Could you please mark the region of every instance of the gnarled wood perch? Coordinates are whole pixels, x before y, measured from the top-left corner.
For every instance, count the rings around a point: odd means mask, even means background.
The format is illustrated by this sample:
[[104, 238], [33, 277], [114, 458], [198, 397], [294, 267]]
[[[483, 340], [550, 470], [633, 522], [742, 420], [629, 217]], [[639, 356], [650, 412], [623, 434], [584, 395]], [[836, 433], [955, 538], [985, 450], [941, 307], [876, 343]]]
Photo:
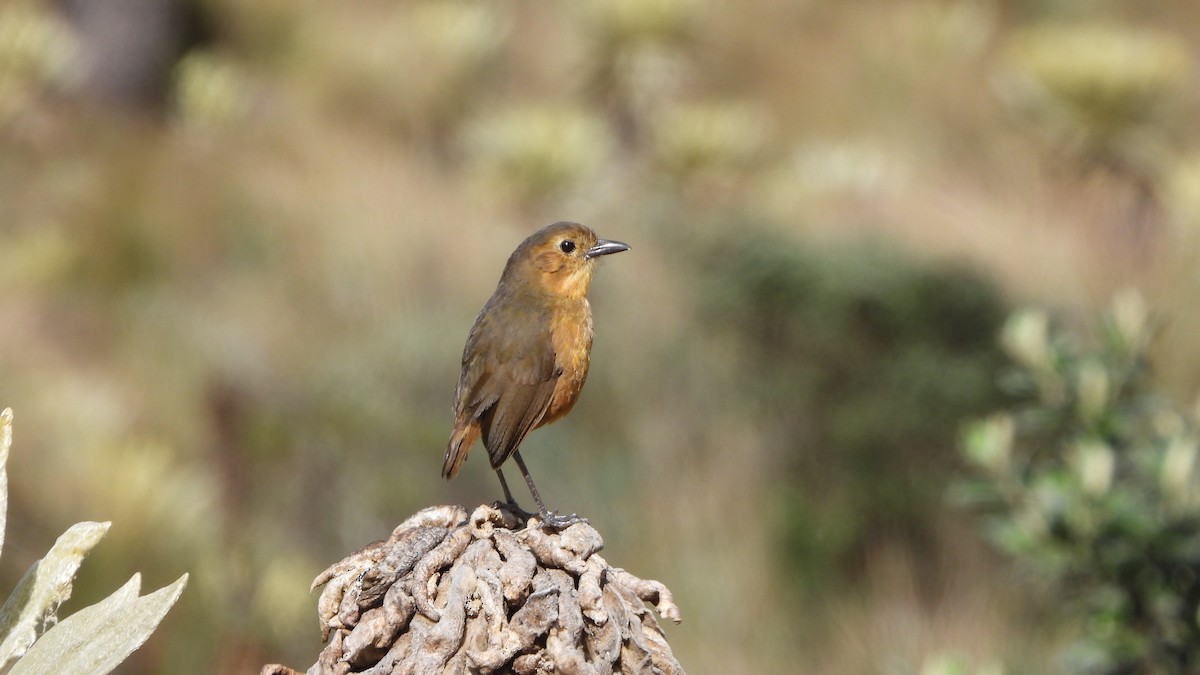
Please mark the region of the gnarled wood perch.
[[[586, 523], [578, 523], [558, 533], [527, 525], [522, 515], [504, 507], [479, 506], [470, 516], [459, 506], [438, 506], [422, 510], [397, 527], [387, 540], [376, 542], [328, 568], [313, 581], [313, 588], [325, 584], [317, 606], [324, 638], [328, 643], [307, 675], [475, 673], [578, 673], [582, 674], [639, 673], [683, 674], [654, 616], [643, 601], [654, 603], [660, 616], [679, 623], [681, 615], [665, 585], [640, 578], [610, 565], [596, 553], [604, 545], [598, 532]], [[282, 666], [265, 666], [261, 675], [296, 673]]]

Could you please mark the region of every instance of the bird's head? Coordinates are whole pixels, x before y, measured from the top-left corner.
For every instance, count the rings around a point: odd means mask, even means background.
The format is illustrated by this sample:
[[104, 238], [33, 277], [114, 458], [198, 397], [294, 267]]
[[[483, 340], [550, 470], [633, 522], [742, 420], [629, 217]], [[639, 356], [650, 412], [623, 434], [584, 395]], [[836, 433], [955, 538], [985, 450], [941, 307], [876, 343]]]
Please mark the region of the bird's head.
[[505, 275], [518, 274], [521, 278], [532, 281], [538, 288], [559, 297], [585, 297], [589, 288], [596, 261], [601, 256], [628, 250], [629, 246], [621, 242], [600, 239], [591, 229], [581, 224], [569, 222], [558, 222], [543, 228], [526, 239], [518, 248], [510, 259]]

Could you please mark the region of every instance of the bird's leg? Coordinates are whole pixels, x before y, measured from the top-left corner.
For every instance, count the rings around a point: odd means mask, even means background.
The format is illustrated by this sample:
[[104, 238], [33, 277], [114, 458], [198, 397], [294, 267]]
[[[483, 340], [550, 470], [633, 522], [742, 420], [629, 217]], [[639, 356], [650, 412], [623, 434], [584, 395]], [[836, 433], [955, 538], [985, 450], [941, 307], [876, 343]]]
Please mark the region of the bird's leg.
[[516, 502], [512, 495], [502, 472], [500, 468], [496, 468], [495, 471], [501, 484], [505, 497], [506, 503], [510, 505], [516, 506]]
[[573, 513], [569, 515], [560, 515], [547, 509], [518, 451], [514, 450], [512, 455], [524, 477], [532, 495], [538, 507], [543, 526], [555, 530], [562, 530], [576, 523], [588, 523], [587, 519]]
[[517, 503], [512, 495], [502, 471], [498, 468], [494, 469], [500, 481], [504, 493], [507, 506], [526, 521], [532, 514], [523, 510]]

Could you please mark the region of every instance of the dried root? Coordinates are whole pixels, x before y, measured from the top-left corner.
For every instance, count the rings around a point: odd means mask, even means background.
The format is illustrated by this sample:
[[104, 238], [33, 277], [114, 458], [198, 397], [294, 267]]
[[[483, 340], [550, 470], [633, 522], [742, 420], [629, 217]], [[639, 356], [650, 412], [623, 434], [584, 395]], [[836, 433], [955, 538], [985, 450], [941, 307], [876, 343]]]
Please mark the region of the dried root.
[[[475, 673], [555, 673], [607, 675], [613, 673], [683, 673], [646, 601], [655, 605], [660, 616], [678, 623], [681, 615], [665, 585], [640, 578], [610, 565], [596, 553], [604, 544], [597, 531], [583, 522], [558, 533], [525, 526], [520, 515], [504, 507], [479, 506], [470, 516], [459, 506], [439, 506], [422, 510], [395, 529], [389, 539], [372, 544], [326, 570], [314, 580], [313, 588], [324, 584], [318, 607], [323, 639], [329, 642], [307, 675]], [[280, 665], [264, 666], [263, 673], [295, 672]]]

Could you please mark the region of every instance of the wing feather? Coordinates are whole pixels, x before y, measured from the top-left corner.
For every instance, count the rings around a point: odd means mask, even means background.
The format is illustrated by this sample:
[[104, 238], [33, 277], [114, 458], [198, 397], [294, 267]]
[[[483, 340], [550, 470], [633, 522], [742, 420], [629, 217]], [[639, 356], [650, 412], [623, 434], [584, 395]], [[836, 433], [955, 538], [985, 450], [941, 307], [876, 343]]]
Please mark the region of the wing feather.
[[555, 378], [538, 384], [520, 385], [512, 388], [499, 398], [495, 405], [488, 408], [480, 420], [482, 435], [493, 468], [499, 468], [511, 455], [546, 413], [556, 384]]
[[557, 367], [549, 320], [524, 315], [517, 330], [494, 319], [496, 315], [514, 316], [515, 307], [499, 307], [507, 299], [494, 297], [483, 310], [471, 330], [463, 356], [461, 376], [456, 391], [455, 411], [456, 428], [478, 424], [493, 467], [499, 467], [518, 447], [530, 430], [536, 427], [548, 409], [561, 369]]

